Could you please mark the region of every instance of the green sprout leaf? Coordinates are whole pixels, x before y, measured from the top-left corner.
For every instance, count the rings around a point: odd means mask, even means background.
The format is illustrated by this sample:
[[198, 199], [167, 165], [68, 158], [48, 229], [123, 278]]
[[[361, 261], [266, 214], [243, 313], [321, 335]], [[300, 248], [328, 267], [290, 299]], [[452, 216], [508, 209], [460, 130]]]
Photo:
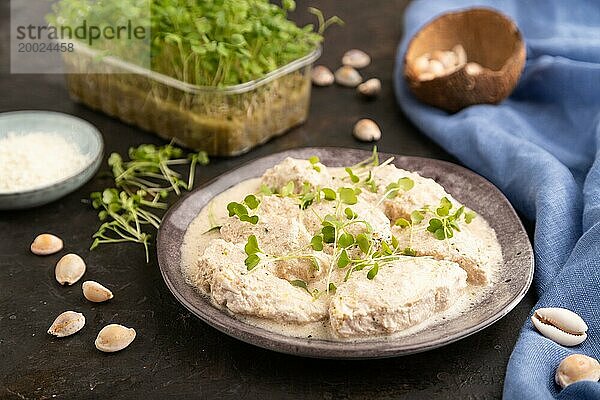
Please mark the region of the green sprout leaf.
[[469, 212], [465, 212], [464, 217], [465, 222], [469, 225], [476, 216], [476, 213], [472, 211], [467, 211]]
[[280, 193], [282, 197], [288, 197], [293, 194], [295, 189], [295, 185], [293, 181], [291, 181], [281, 188]]
[[311, 242], [311, 246], [313, 250], [318, 251], [322, 251], [324, 246], [323, 245], [323, 236], [319, 235], [316, 235], [312, 237]]
[[355, 240], [353, 235], [348, 233], [344, 233], [338, 238], [338, 243], [341, 248], [346, 248], [354, 244]]
[[358, 217], [358, 214], [354, 212], [351, 208], [347, 207], [346, 207], [344, 211], [345, 216], [350, 220], [354, 219]]
[[377, 274], [379, 270], [379, 266], [378, 263], [375, 263], [373, 267], [369, 270], [367, 274], [367, 278], [370, 280], [373, 280]]
[[336, 199], [336, 194], [334, 190], [329, 188], [324, 188], [320, 190], [323, 192], [324, 196], [325, 199], [331, 201]]
[[323, 242], [328, 243], [333, 243], [335, 242], [336, 228], [330, 225], [326, 226], [325, 225], [322, 229]]
[[298, 279], [299, 280], [295, 280], [289, 281], [291, 285], [297, 287], [301, 288], [305, 290], [310, 294], [312, 295], [312, 294], [308, 288], [308, 286], [306, 282]]
[[415, 210], [410, 214], [412, 224], [414, 224], [415, 225], [421, 223], [424, 218], [424, 214], [419, 211]]
[[352, 205], [357, 203], [358, 199], [356, 195], [355, 190], [351, 188], [350, 188], [343, 187], [338, 189], [338, 192], [340, 196], [340, 198], [345, 204]]
[[251, 195], [247, 195], [244, 199], [244, 202], [250, 209], [255, 210], [258, 206], [260, 203], [260, 201], [254, 195], [250, 194]]
[[332, 282], [330, 282], [328, 288], [329, 292], [333, 293], [334, 295], [337, 289], [336, 285]]
[[410, 222], [404, 218], [398, 218], [395, 222], [395, 226], [398, 226], [402, 228], [410, 227], [411, 226], [411, 222]]
[[338, 259], [337, 264], [339, 268], [343, 268], [347, 266], [350, 262], [350, 259], [346, 250], [345, 248], [340, 254], [339, 258]]
[[359, 233], [356, 238], [356, 242], [358, 245], [360, 249], [364, 254], [368, 254], [369, 251], [371, 246], [371, 241], [367, 236], [367, 235], [363, 233]]
[[273, 190], [266, 185], [265, 184], [261, 184], [260, 189], [260, 193], [264, 195], [269, 196], [274, 194]]
[[245, 260], [245, 264], [247, 268], [248, 271], [250, 271], [256, 267], [259, 263], [260, 261], [260, 257], [256, 254], [250, 254]]
[[361, 180], [360, 179], [357, 175], [355, 175], [353, 171], [350, 167], [346, 167], [345, 170], [353, 183], [357, 183]]
[[409, 247], [407, 247], [403, 250], [402, 254], [408, 256], [416, 256], [416, 251], [413, 249]]
[[257, 239], [255, 235], [250, 235], [244, 249], [246, 254], [249, 255], [257, 253], [261, 251], [259, 247]]

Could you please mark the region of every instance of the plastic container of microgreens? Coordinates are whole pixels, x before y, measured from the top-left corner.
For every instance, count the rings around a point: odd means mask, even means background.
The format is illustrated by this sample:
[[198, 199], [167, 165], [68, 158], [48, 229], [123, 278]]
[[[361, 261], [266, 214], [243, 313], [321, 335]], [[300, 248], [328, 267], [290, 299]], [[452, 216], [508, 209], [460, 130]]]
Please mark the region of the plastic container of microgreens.
[[101, 57], [97, 51], [79, 43], [74, 43], [74, 52], [64, 54], [68, 88], [72, 98], [76, 101], [166, 138], [191, 149], [207, 151], [210, 155], [231, 156], [241, 154], [305, 121], [309, 110], [311, 83], [310, 74], [313, 62], [322, 54], [320, 47], [303, 57], [295, 60], [255, 80], [235, 85], [223, 87], [195, 86], [111, 56]]

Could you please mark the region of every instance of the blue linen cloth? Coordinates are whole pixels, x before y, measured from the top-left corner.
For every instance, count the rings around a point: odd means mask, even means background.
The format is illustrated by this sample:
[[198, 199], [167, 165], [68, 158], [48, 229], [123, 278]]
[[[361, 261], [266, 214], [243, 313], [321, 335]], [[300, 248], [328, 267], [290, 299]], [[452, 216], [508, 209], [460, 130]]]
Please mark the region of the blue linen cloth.
[[[581, 353], [600, 359], [600, 49], [600, 1], [521, 0], [491, 1], [450, 0], [445, 1], [414, 1], [405, 13], [405, 32], [398, 51], [394, 76], [395, 90], [400, 106], [417, 127], [467, 166], [489, 179], [505, 193], [515, 207], [528, 218], [536, 221], [534, 242], [535, 256], [534, 286], [540, 299], [536, 307], [563, 307], [577, 312], [589, 324], [588, 339], [580, 345], [570, 348], [558, 345], [536, 332], [530, 321], [526, 321], [508, 364], [503, 395], [507, 399], [600, 399], [600, 383], [578, 382], [561, 391], [554, 381], [555, 369], [563, 358], [572, 353]], [[427, 22], [443, 12], [466, 8], [476, 5], [494, 8], [512, 17], [517, 23], [527, 43], [527, 64], [519, 83], [512, 96], [498, 105], [475, 105], [453, 114], [422, 104], [410, 93], [403, 77], [403, 56], [409, 39]]]

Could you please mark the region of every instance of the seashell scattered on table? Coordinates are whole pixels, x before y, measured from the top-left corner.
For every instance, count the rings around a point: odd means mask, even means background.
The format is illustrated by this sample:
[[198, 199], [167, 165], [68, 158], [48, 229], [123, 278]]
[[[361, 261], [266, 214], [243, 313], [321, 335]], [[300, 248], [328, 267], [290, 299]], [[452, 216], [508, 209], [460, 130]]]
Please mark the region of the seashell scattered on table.
[[371, 59], [369, 55], [363, 51], [357, 49], [353, 49], [348, 51], [343, 55], [342, 60], [342, 64], [348, 66], [359, 69], [367, 66], [371, 63]]
[[312, 69], [311, 74], [311, 79], [313, 83], [318, 86], [328, 86], [333, 84], [335, 80], [334, 76], [330, 69], [322, 65], [317, 65]]
[[381, 131], [379, 127], [373, 120], [367, 119], [360, 119], [355, 125], [353, 131], [354, 136], [359, 140], [367, 142], [380, 140], [381, 136]]
[[32, 243], [30, 247], [31, 252], [37, 255], [48, 255], [53, 254], [63, 249], [63, 241], [58, 237], [51, 234], [45, 233], [37, 236]]
[[57, 262], [55, 269], [55, 276], [57, 281], [62, 285], [71, 285], [78, 281], [84, 274], [86, 270], [86, 264], [80, 256], [71, 253], [64, 256]]
[[357, 70], [352, 67], [348, 66], [341, 66], [334, 74], [336, 82], [341, 85], [349, 87], [355, 87], [360, 84], [364, 80], [360, 74]]
[[85, 318], [83, 314], [77, 312], [71, 311], [65, 311], [58, 316], [54, 321], [46, 333], [59, 337], [65, 337], [73, 334], [77, 332], [82, 329], [85, 324]]
[[82, 289], [84, 297], [88, 300], [94, 302], [103, 302], [111, 299], [114, 297], [112, 292], [107, 288], [99, 283], [94, 281], [87, 281], [82, 284]]
[[533, 324], [541, 334], [559, 344], [566, 346], [574, 346], [580, 344], [587, 338], [587, 333], [588, 327], [584, 320], [577, 314], [569, 310], [562, 308], [540, 308], [534, 312], [531, 318]]
[[369, 97], [375, 97], [380, 93], [381, 89], [381, 81], [376, 78], [372, 78], [360, 84], [357, 88], [358, 93], [364, 96]]
[[581, 354], [573, 354], [562, 360], [557, 369], [555, 375], [555, 381], [560, 387], [564, 388], [573, 383], [584, 380], [596, 382], [600, 380], [600, 363], [594, 358]]
[[100, 331], [95, 341], [95, 345], [98, 350], [105, 352], [116, 352], [124, 349], [132, 343], [136, 336], [136, 331], [132, 328], [128, 328], [118, 324], [109, 324]]

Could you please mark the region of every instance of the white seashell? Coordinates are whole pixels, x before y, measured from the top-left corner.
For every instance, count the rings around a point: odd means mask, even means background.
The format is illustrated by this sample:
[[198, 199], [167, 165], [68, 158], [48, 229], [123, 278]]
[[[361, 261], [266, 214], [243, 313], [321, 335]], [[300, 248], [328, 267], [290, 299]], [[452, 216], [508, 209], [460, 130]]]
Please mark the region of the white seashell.
[[452, 50], [456, 55], [457, 66], [458, 65], [462, 65], [466, 63], [467, 61], [467, 57], [466, 52], [463, 46], [459, 44], [455, 46], [454, 46]]
[[426, 72], [429, 72], [429, 62], [430, 62], [428, 53], [425, 54], [420, 56], [415, 59], [412, 65], [412, 67], [416, 74], [419, 75]]
[[348, 51], [343, 55], [342, 60], [342, 64], [348, 66], [355, 68], [363, 68], [367, 66], [372, 62], [370, 56], [363, 51], [357, 49], [353, 49]]
[[444, 66], [440, 61], [436, 60], [431, 60], [429, 63], [429, 72], [430, 72], [436, 76], [440, 76], [445, 75], [445, 70]]
[[588, 328], [584, 320], [577, 314], [569, 310], [562, 308], [542, 308], [535, 311], [531, 318], [533, 324], [540, 333], [546, 337], [564, 346], [574, 346], [583, 342], [587, 337], [586, 332]]
[[57, 262], [55, 269], [55, 275], [56, 279], [60, 284], [65, 285], [63, 284], [71, 285], [78, 281], [84, 274], [86, 270], [86, 264], [80, 256], [71, 253], [64, 256]]
[[428, 81], [432, 80], [436, 77], [433, 73], [429, 72], [423, 72], [418, 76], [418, 80], [421, 81]]
[[77, 332], [82, 329], [85, 324], [85, 318], [83, 314], [77, 312], [71, 311], [67, 311], [60, 314], [54, 321], [46, 333], [59, 337], [63, 337], [71, 335]]
[[105, 352], [116, 352], [122, 350], [132, 343], [136, 336], [136, 331], [132, 328], [128, 328], [124, 326], [116, 324], [109, 324], [100, 331], [95, 341], [95, 345], [98, 350]]
[[452, 51], [439, 51], [439, 50], [432, 53], [432, 58], [442, 63], [442, 64], [445, 70], [446, 69], [453, 68], [456, 64], [457, 57], [455, 53]]
[[328, 86], [334, 83], [335, 78], [333, 74], [330, 69], [326, 67], [321, 65], [317, 65], [312, 69], [311, 74], [311, 78], [314, 85], [321, 86]]
[[358, 86], [357, 89], [358, 93], [368, 97], [375, 97], [380, 93], [381, 89], [381, 81], [376, 78], [371, 78]]
[[352, 67], [348, 66], [341, 66], [335, 73], [335, 79], [338, 84], [345, 86], [351, 87], [355, 87], [361, 83], [363, 79], [358, 71]]
[[30, 247], [32, 253], [39, 255], [48, 255], [53, 254], [63, 249], [63, 241], [58, 237], [51, 234], [45, 233], [37, 236], [32, 243]]
[[93, 302], [103, 302], [113, 298], [113, 293], [109, 289], [102, 285], [94, 281], [85, 281], [82, 286], [83, 294], [86, 299]]
[[483, 70], [483, 68], [480, 64], [473, 62], [468, 62], [465, 67], [465, 71], [470, 75], [476, 75], [480, 74]]
[[381, 131], [377, 124], [373, 121], [369, 119], [360, 119], [355, 125], [353, 131], [354, 136], [359, 140], [367, 142], [380, 140], [381, 136]]
[[582, 354], [573, 354], [562, 360], [557, 369], [555, 375], [555, 380], [558, 385], [564, 388], [573, 383], [584, 380], [596, 382], [600, 380], [600, 363], [595, 359]]

